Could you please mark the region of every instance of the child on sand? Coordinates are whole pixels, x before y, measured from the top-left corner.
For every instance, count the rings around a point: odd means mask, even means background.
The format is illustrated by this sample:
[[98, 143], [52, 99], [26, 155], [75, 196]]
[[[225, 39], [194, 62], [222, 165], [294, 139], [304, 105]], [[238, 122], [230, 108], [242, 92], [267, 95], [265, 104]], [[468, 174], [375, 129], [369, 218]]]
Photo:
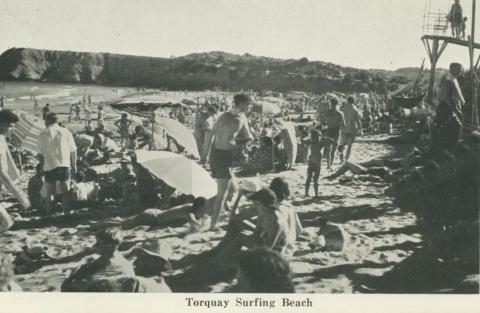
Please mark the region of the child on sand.
[[129, 128], [132, 123], [132, 121], [128, 119], [128, 115], [127, 113], [123, 113], [120, 120], [119, 120], [114, 124], [119, 128], [119, 132], [121, 137], [121, 145], [123, 149], [128, 140], [129, 136]]
[[347, 240], [347, 235], [344, 230], [342, 226], [329, 222], [326, 218], [321, 218], [318, 220], [319, 230], [317, 234], [310, 243], [310, 248], [313, 250], [320, 248], [323, 251], [342, 251], [345, 247]]
[[320, 176], [322, 156], [322, 149], [324, 149], [330, 145], [335, 144], [334, 140], [326, 137], [322, 137], [319, 131], [314, 129], [310, 131], [310, 138], [306, 140], [303, 140], [303, 142], [309, 145], [309, 158], [307, 171], [307, 175], [305, 185], [305, 197], [309, 197], [310, 184], [313, 178], [315, 197], [318, 197], [318, 181]]

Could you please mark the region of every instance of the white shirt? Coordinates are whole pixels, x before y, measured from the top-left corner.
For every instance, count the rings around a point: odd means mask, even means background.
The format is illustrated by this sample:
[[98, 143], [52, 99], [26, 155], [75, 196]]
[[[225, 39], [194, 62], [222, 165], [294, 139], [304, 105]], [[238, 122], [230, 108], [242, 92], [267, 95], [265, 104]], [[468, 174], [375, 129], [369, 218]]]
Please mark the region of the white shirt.
[[61, 127], [57, 124], [53, 124], [41, 132], [38, 139], [37, 147], [39, 154], [43, 155], [44, 159], [44, 171], [49, 171], [59, 167], [66, 167], [70, 168], [70, 156], [72, 152], [76, 151], [76, 145], [72, 134], [68, 129]]

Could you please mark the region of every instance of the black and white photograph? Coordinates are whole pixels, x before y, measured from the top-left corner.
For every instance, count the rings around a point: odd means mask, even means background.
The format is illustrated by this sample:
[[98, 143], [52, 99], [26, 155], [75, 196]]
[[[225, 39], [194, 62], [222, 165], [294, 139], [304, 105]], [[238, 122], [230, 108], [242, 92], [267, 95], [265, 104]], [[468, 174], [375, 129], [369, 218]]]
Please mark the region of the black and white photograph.
[[[267, 294], [293, 295], [273, 304], [277, 307], [319, 307], [309, 298], [292, 294], [409, 294], [462, 295], [479, 293], [480, 126], [480, 4], [475, 0], [175, 0], [0, 0], [0, 291], [32, 293], [188, 293], [179, 305], [186, 309], [218, 307], [271, 307]], [[230, 303], [202, 299], [201, 294], [237, 294]], [[253, 292], [261, 297], [242, 297]]]

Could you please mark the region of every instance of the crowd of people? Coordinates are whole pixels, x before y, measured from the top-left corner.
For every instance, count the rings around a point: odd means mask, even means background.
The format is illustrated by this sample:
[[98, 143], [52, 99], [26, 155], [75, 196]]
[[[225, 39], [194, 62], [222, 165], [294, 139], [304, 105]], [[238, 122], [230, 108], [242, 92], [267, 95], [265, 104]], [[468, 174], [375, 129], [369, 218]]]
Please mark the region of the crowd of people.
[[[273, 178], [269, 186], [263, 186], [257, 177], [239, 177], [233, 168], [239, 164], [251, 170], [250, 174], [264, 170], [283, 170], [287, 168], [281, 118], [251, 113], [255, 100], [250, 94], [240, 93], [234, 96], [232, 105], [228, 106], [219, 98], [211, 99], [203, 105], [198, 105], [193, 133], [199, 149], [200, 163], [210, 170], [217, 184], [217, 195], [210, 199], [179, 194], [162, 182], [154, 181], [126, 150], [152, 147], [152, 133], [144, 126], [136, 126], [126, 113], [112, 124], [117, 127], [120, 141], [119, 146], [105, 127], [105, 111], [98, 105], [97, 128], [91, 131], [90, 97], [72, 105], [68, 121], [79, 120], [83, 101], [85, 132], [75, 134], [59, 123], [58, 117], [47, 104], [41, 111], [46, 128], [38, 136], [38, 162], [25, 194], [16, 183], [20, 175], [7, 141], [9, 130], [19, 119], [13, 112], [5, 109], [0, 111], [0, 181], [18, 201], [24, 209], [39, 208], [46, 219], [51, 220], [58, 207], [66, 217], [71, 215], [75, 201], [89, 199], [89, 195], [80, 196], [81, 192], [94, 195], [95, 201], [116, 200], [124, 210], [121, 217], [113, 217], [90, 223], [88, 230], [96, 232], [96, 245], [77, 254], [57, 259], [49, 258], [43, 264], [72, 262], [93, 254], [98, 255], [75, 270], [66, 278], [61, 287], [61, 291], [102, 291], [167, 292], [180, 290], [200, 284], [237, 277], [237, 283], [231, 291], [254, 292], [295, 292], [288, 261], [296, 251], [297, 241], [304, 233], [301, 221], [295, 208], [289, 201], [290, 189], [288, 182], [280, 177]], [[385, 105], [366, 101], [360, 111], [355, 95], [347, 96], [344, 104], [339, 96], [331, 95], [328, 99], [328, 110], [323, 110], [317, 120], [298, 128], [294, 138], [308, 151], [304, 197], [310, 197], [310, 187], [313, 181], [314, 196], [318, 197], [321, 190], [319, 179], [324, 155], [330, 181], [350, 172], [358, 176], [377, 177], [390, 182], [405, 174], [408, 169], [424, 163], [427, 159], [454, 145], [462, 135], [462, 108], [465, 102], [458, 80], [462, 74], [461, 65], [455, 63], [450, 66], [450, 74], [442, 81], [439, 105], [436, 112], [430, 151], [415, 151], [405, 159], [375, 160], [360, 164], [351, 162], [355, 140], [365, 131], [382, 124], [391, 133], [392, 121]], [[174, 223], [188, 223], [188, 232], [219, 231], [219, 217], [229, 210], [226, 234], [214, 248], [192, 256], [186, 261], [171, 262], [171, 248], [160, 240], [145, 240], [127, 251], [119, 251], [123, 241], [121, 231], [141, 225], [168, 226]], [[348, 235], [340, 226], [320, 218], [316, 236], [311, 239], [310, 248], [315, 249], [341, 251], [348, 242]], [[15, 283], [12, 262], [6, 254], [0, 254], [0, 291], [16, 291], [21, 288]], [[121, 155], [120, 167], [103, 179], [92, 170], [92, 166], [111, 163], [113, 154]], [[0, 233], [8, 230], [14, 223], [4, 202], [0, 202]], [[171, 117], [181, 121], [184, 107], [172, 109]], [[176, 275], [166, 275], [169, 271], [180, 265], [186, 270]], [[80, 188], [74, 186], [90, 182], [90, 189]], [[333, 172], [337, 154], [341, 165]], [[238, 155], [246, 155], [246, 161], [238, 163]], [[237, 197], [232, 207], [227, 204], [236, 193]], [[36, 254], [27, 248], [25, 253]], [[242, 197], [246, 203], [240, 206]]]

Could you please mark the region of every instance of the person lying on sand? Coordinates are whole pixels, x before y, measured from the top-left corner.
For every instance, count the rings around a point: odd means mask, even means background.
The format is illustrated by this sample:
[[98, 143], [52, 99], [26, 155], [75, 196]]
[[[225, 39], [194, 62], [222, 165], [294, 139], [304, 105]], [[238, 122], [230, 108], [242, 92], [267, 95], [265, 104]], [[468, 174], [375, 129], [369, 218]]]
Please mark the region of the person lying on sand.
[[333, 180], [341, 176], [349, 171], [356, 175], [369, 175], [382, 178], [388, 181], [393, 179], [394, 172], [390, 170], [384, 166], [374, 166], [366, 167], [353, 163], [349, 162], [345, 162], [336, 172], [331, 175], [327, 176], [326, 179]]
[[190, 231], [195, 231], [200, 229], [205, 225], [204, 218], [206, 214], [206, 199], [202, 197], [198, 197], [191, 203], [183, 204], [166, 210], [152, 209], [148, 209], [137, 215], [127, 218], [114, 218], [98, 222], [99, 223], [93, 223], [89, 229], [94, 230], [112, 227], [119, 226], [123, 229], [130, 229], [140, 225], [157, 226], [167, 226], [174, 223], [189, 222], [190, 227]]
[[23, 292], [22, 288], [15, 282], [15, 278], [14, 269], [10, 256], [6, 254], [0, 252], [0, 292]]

